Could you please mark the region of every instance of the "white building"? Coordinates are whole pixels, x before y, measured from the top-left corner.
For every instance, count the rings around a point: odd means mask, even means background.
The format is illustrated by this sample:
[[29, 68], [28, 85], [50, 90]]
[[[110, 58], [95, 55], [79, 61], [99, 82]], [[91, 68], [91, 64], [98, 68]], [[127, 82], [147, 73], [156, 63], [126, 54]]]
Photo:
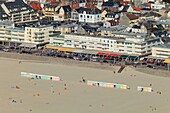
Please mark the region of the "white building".
[[151, 8], [154, 9], [159, 9], [157, 10], [164, 8], [165, 8], [165, 4], [162, 4], [157, 1], [157, 2], [151, 4]]
[[26, 43], [30, 43], [39, 44], [48, 43], [50, 40], [50, 35], [54, 34], [53, 33], [52, 30], [53, 32], [53, 27], [51, 26], [36, 26], [38, 27], [34, 26], [36, 27], [25, 27], [25, 34], [24, 39], [25, 37], [24, 42]]
[[101, 10], [100, 10], [96, 8], [91, 9], [93, 8], [80, 8], [78, 11], [79, 21], [78, 19], [79, 22], [90, 23], [94, 23], [101, 22], [101, 12], [102, 14]]
[[160, 45], [152, 48], [152, 56], [157, 57], [166, 58], [170, 58], [170, 44], [163, 44], [165, 45]]
[[[161, 42], [159, 38], [152, 38], [146, 35], [133, 33], [124, 33], [118, 32], [120, 33], [115, 33], [115, 37], [97, 37], [80, 35], [70, 34], [65, 34], [63, 38], [60, 37], [58, 41], [56, 39], [55, 41], [59, 43], [65, 43], [61, 45], [63, 46], [61, 47], [79, 48], [92, 50], [105, 51], [116, 52], [120, 53], [133, 54], [143, 55], [144, 54], [150, 54], [153, 46], [161, 44]], [[55, 45], [58, 46], [60, 45]]]
[[20, 28], [16, 28], [13, 23], [6, 21], [2, 21], [4, 22], [0, 22], [0, 43], [3, 45], [7, 45], [9, 46], [14, 44], [17, 45], [15, 44], [27, 43], [37, 45], [42, 45], [50, 42], [50, 39], [56, 37], [56, 35], [55, 34], [52, 26], [34, 26], [30, 27], [30, 26], [24, 28], [26, 29]]
[[5, 12], [8, 17], [10, 21], [17, 23], [21, 23], [33, 21], [38, 21], [37, 16], [37, 14], [35, 10], [26, 4], [21, 0], [18, 0], [14, 2], [10, 2], [2, 3], [0, 6], [2, 8], [3, 12]]

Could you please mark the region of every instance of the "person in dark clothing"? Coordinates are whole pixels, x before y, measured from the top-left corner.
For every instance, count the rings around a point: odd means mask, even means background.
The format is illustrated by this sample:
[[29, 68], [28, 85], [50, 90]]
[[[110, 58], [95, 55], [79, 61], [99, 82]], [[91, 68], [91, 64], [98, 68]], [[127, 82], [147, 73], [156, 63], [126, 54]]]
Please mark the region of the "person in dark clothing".
[[82, 80], [85, 84], [86, 81], [82, 76]]

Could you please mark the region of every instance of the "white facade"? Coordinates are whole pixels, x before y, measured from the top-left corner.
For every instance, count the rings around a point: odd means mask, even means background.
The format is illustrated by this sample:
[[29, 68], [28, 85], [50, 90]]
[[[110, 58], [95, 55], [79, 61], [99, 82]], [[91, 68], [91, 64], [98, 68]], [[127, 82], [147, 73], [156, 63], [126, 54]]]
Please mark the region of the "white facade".
[[162, 4], [158, 2], [153, 3], [155, 4], [151, 4], [151, 8], [154, 9], [160, 9], [165, 8], [165, 4]]
[[[107, 38], [101, 37], [85, 36], [81, 35], [65, 34], [62, 40], [61, 38], [61, 36], [57, 42], [57, 39], [55, 43], [65, 43], [61, 46], [64, 47], [79, 48], [92, 50], [105, 51], [116, 52], [120, 53], [133, 54], [137, 54], [139, 55], [151, 53], [151, 49], [152, 47], [161, 43], [160, 40], [161, 39], [149, 39], [138, 36], [137, 37], [129, 36], [124, 35], [124, 38]], [[57, 46], [59, 46], [58, 44]]]
[[53, 31], [53, 27], [51, 26], [41, 26], [39, 27], [25, 27], [25, 42], [28, 43], [32, 43], [39, 44], [48, 43], [50, 39], [50, 35], [52, 35], [52, 32], [50, 31]]
[[84, 14], [80, 14], [79, 12], [79, 22], [93, 23], [101, 22], [101, 14], [86, 14], [85, 10], [83, 13]]
[[24, 3], [19, 4], [18, 2], [7, 2], [0, 5], [0, 6], [9, 17], [10, 21], [17, 23], [21, 23], [34, 21], [38, 21], [37, 16], [36, 10], [35, 12], [34, 9], [29, 6], [23, 2]]
[[157, 57], [166, 58], [170, 58], [170, 44], [164, 44], [166, 45], [162, 45], [155, 47], [152, 48], [152, 56]]
[[0, 42], [11, 42], [22, 43], [39, 44], [44, 44], [49, 42], [51, 37], [53, 38], [55, 37], [53, 31], [53, 27], [51, 26], [47, 26], [31, 27], [25, 27], [25, 29], [17, 28], [14, 27], [13, 24], [12, 24], [8, 22], [0, 22]]
[[128, 32], [137, 33], [142, 33], [147, 34], [147, 28], [143, 25], [141, 26], [139, 27], [141, 28], [137, 28], [129, 27], [125, 30]]

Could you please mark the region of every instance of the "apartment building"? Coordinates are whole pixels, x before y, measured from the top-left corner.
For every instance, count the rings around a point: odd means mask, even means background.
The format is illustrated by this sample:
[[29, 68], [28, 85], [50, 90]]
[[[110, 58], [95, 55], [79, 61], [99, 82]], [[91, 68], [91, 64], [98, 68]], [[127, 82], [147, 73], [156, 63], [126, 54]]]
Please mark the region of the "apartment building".
[[77, 48], [93, 50], [106, 51], [122, 53], [131, 54], [136, 54], [140, 55], [151, 54], [151, 51], [152, 47], [157, 45], [161, 44], [161, 42], [159, 38], [152, 38], [148, 36], [144, 36], [140, 34], [138, 34], [135, 36], [125, 36], [124, 34], [124, 37], [100, 37], [88, 36], [72, 34], [65, 34], [64, 37], [61, 37], [55, 40], [56, 46], [69, 47], [73, 48]]
[[38, 20], [37, 18], [37, 14], [35, 10], [26, 4], [21, 0], [17, 0], [14, 2], [6, 2], [1, 4], [0, 6], [2, 10], [2, 12], [4, 12], [6, 13], [2, 15], [6, 15], [5, 14], [7, 15], [9, 20], [15, 23], [21, 23], [33, 21], [37, 21]]
[[42, 45], [46, 44], [50, 42], [50, 39], [55, 37], [55, 34], [52, 26], [46, 26], [48, 25], [43, 26], [39, 25], [35, 26], [31, 26], [25, 27], [25, 29], [14, 27], [14, 24], [12, 22], [6, 21], [2, 21], [4, 22], [0, 22], [0, 44], [6, 45], [9, 46], [20, 45], [18, 44], [27, 43], [37, 45]]
[[166, 58], [170, 58], [170, 44], [166, 44], [162, 45], [159, 45], [152, 48], [152, 56], [157, 57]]
[[51, 26], [45, 25], [47, 26], [37, 26], [29, 27], [25, 27], [25, 38], [24, 42], [27, 43], [42, 44], [44, 44], [49, 43], [50, 39], [50, 36], [54, 35], [53, 34], [53, 27]]
[[13, 25], [14, 26], [15, 25], [11, 22], [7, 21], [2, 21], [4, 22], [0, 22], [0, 44], [5, 45], [11, 46], [9, 45], [13, 45], [17, 44], [15, 42], [21, 43], [24, 42], [24, 30], [20, 29], [14, 29]]

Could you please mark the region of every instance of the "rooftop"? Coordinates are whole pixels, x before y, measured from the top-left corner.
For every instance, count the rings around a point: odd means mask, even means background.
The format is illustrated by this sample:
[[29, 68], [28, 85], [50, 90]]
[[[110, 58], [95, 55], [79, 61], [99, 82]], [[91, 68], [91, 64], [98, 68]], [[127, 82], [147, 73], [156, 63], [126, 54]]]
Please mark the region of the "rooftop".
[[170, 43], [166, 44], [164, 44], [156, 46], [156, 47], [161, 48], [165, 48], [170, 49]]

